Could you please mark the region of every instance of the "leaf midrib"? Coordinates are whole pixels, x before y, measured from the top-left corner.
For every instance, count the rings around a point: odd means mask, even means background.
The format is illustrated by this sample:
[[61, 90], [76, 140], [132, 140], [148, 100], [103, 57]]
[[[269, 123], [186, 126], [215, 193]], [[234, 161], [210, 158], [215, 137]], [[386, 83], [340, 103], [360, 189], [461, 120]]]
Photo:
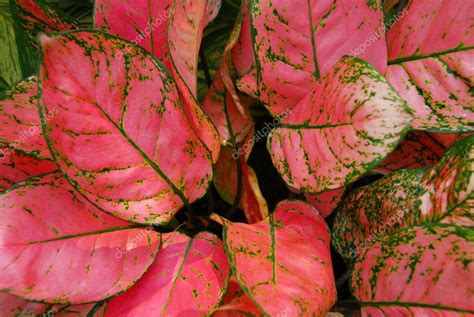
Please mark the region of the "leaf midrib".
[[452, 53], [460, 52], [469, 50], [474, 49], [473, 45], [468, 47], [455, 47], [455, 48], [439, 52], [428, 54], [417, 55], [413, 55], [405, 57], [403, 57], [391, 60], [388, 61], [388, 65], [397, 65], [403, 63], [422, 59], [433, 58]]

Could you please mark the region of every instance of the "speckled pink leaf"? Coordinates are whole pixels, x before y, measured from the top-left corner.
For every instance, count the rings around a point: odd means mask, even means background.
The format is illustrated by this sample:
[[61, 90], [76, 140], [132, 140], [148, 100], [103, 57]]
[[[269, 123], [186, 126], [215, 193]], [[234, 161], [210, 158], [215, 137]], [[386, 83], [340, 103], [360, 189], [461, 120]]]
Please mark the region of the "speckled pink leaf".
[[291, 1], [277, 0], [253, 1], [251, 5], [251, 17], [253, 32], [254, 48], [256, 52], [259, 98], [266, 106], [272, 114], [279, 114], [287, 107], [293, 108], [301, 99], [309, 93], [322, 76], [331, 71], [332, 66], [344, 55], [352, 55], [363, 59], [374, 65], [381, 72], [385, 72], [386, 62], [386, 44], [384, 38], [383, 15], [376, 1], [356, 0], [295, 0]]
[[305, 194], [307, 202], [314, 206], [320, 213], [323, 217], [327, 217], [331, 214], [341, 201], [346, 190], [346, 187], [342, 187], [337, 189], [328, 191], [323, 193], [314, 195], [310, 194]]
[[[161, 61], [170, 69], [169, 56], [167, 41], [167, 28], [174, 0], [162, 0], [158, 1], [140, 0], [133, 1], [123, 0], [97, 0], [95, 3], [95, 14], [94, 19], [95, 27], [128, 40], [134, 44], [142, 47]], [[130, 43], [130, 48], [126, 48], [121, 54], [126, 54], [132, 49]]]
[[262, 194], [259, 186], [257, 177], [253, 169], [248, 165], [247, 161], [253, 148], [254, 140], [254, 134], [252, 129], [245, 142], [238, 145], [238, 149], [234, 151], [232, 147], [222, 147], [220, 156], [218, 161], [214, 166], [213, 184], [220, 195], [225, 201], [232, 205], [235, 199], [238, 185], [238, 174], [236, 158], [241, 157], [242, 175], [242, 192], [240, 206], [243, 210], [248, 223], [253, 223], [261, 221], [268, 216], [268, 206], [266, 201]]
[[41, 43], [43, 62], [40, 73], [42, 101], [40, 105], [42, 115], [56, 108], [57, 114], [45, 124], [44, 130], [54, 158], [63, 172], [79, 192], [101, 209], [123, 219], [140, 223], [167, 223], [182, 206], [192, 202], [204, 195], [212, 176], [212, 160], [208, 151], [189, 126], [181, 104], [175, 83], [163, 66], [141, 48], [135, 46], [129, 54], [120, 59], [115, 55], [127, 46], [128, 42], [104, 33], [95, 31], [42, 36]]
[[357, 190], [348, 195], [340, 206], [333, 225], [333, 243], [337, 251], [346, 259], [353, 259], [362, 254], [369, 245], [379, 240], [383, 236], [423, 222], [450, 223], [466, 226], [474, 226], [474, 135], [459, 142], [453, 147], [449, 149], [438, 164], [427, 170], [423, 168], [416, 170], [408, 169], [395, 172], [371, 184]]
[[256, 316], [262, 315], [262, 314], [257, 307], [251, 300], [248, 296], [242, 289], [238, 283], [234, 276], [231, 276], [227, 289], [227, 291], [221, 305], [213, 316], [218, 317]]
[[13, 6], [22, 28], [28, 32], [29, 39], [33, 46], [37, 47], [37, 35], [41, 32], [52, 32], [56, 31], [63, 32], [78, 29], [80, 24], [63, 11], [53, 5], [49, 4], [43, 0], [12, 0]]
[[219, 132], [222, 144], [231, 143], [231, 134], [229, 131], [229, 124], [231, 125], [233, 134], [235, 141], [239, 143], [243, 141], [253, 128], [254, 124], [251, 120], [245, 118], [240, 111], [231, 95], [224, 84], [220, 72], [218, 72], [207, 94], [202, 106], [204, 110], [211, 119]]
[[98, 210], [79, 196], [60, 174], [56, 172], [37, 178], [33, 178], [19, 184], [0, 195], [0, 253], [0, 290], [19, 296], [26, 299], [50, 303], [75, 304], [98, 301], [124, 291], [133, 285], [145, 272], [153, 262], [160, 244], [159, 234], [147, 229], [138, 229], [131, 224], [110, 216]]
[[290, 315], [313, 315], [324, 316], [336, 301], [336, 292], [329, 247], [330, 241], [330, 233], [324, 220], [311, 205], [301, 201], [285, 201], [276, 206], [276, 210], [265, 220], [255, 224], [233, 223], [216, 215], [212, 216], [218, 221], [222, 222], [224, 227], [224, 242], [231, 267], [236, 278], [240, 285], [262, 312], [274, 316], [285, 311]]
[[0, 146], [0, 153], [4, 155], [0, 159], [0, 191], [4, 191], [13, 185], [30, 177], [39, 175], [45, 173], [51, 172], [57, 169], [56, 163], [50, 160], [41, 160], [18, 151], [12, 151], [8, 148]]
[[0, 292], [0, 316], [5, 317], [30, 316], [42, 315], [47, 312], [54, 307], [54, 305], [37, 303], [31, 302], [26, 301], [16, 296], [6, 293]]
[[[116, 35], [132, 42], [125, 46], [121, 51], [117, 52], [117, 57], [121, 58], [134, 50], [132, 43], [141, 46], [161, 61], [175, 77], [179, 89], [182, 95], [184, 110], [194, 132], [201, 139], [211, 152], [213, 161], [217, 161], [220, 147], [219, 134], [209, 118], [197, 102], [189, 88], [195, 89], [198, 53], [204, 26], [216, 16], [220, 5], [220, 1], [212, 0], [189, 3], [187, 8], [180, 10], [173, 10], [175, 1], [171, 0], [157, 1], [151, 1], [98, 0], [96, 4], [95, 25], [109, 33]], [[174, 58], [181, 62], [180, 66], [176, 69], [170, 55], [170, 43], [173, 50]], [[186, 29], [188, 23], [193, 24], [200, 20], [202, 24], [199, 28]], [[195, 52], [196, 56], [188, 60], [182, 60], [180, 54], [187, 58]], [[168, 42], [168, 36], [175, 38], [176, 42]], [[192, 88], [187, 86], [192, 84], [185, 80], [190, 80], [195, 83]], [[191, 70], [187, 69], [183, 64], [188, 63]], [[184, 76], [180, 71], [186, 72]], [[182, 2], [178, 0], [177, 5]]]
[[189, 121], [195, 133], [206, 145], [209, 149], [212, 155], [213, 161], [216, 162], [219, 155], [220, 145], [219, 135], [215, 127], [210, 119], [195, 99], [197, 94], [197, 74], [199, 50], [205, 26], [213, 20], [218, 13], [221, 4], [220, 0], [209, 0], [205, 1], [199, 0], [175, 0], [168, 28], [168, 44], [170, 53], [171, 67], [171, 71], [176, 81], [182, 97], [184, 101], [184, 108]]
[[[0, 293], [0, 316], [5, 317], [31, 317], [35, 316], [48, 317], [52, 316], [59, 317], [87, 317], [87, 315], [93, 308], [96, 304], [88, 304], [68, 306], [63, 305], [45, 304], [30, 302], [13, 295], [6, 293]], [[103, 309], [99, 309], [94, 316], [97, 317], [102, 316]]]
[[389, 66], [386, 75], [387, 79], [407, 101], [409, 105], [415, 111], [415, 119], [412, 124], [415, 129], [440, 131], [474, 131], [474, 98], [472, 93], [474, 80], [474, 33], [471, 22], [474, 18], [474, 3], [470, 1], [444, 0], [428, 1], [418, 1], [410, 0], [405, 13], [402, 17], [387, 33]]
[[[0, 143], [8, 146], [10, 150], [17, 149], [40, 159], [46, 159], [51, 158], [46, 142], [42, 133], [41, 124], [37, 106], [37, 92], [38, 94], [37, 84], [38, 78], [35, 76], [19, 83], [14, 87], [8, 90], [0, 99], [0, 116], [1, 120], [0, 127]], [[45, 120], [48, 120], [56, 115], [58, 108], [52, 108], [45, 116]]]
[[268, 146], [274, 164], [288, 186], [296, 190], [314, 194], [331, 189], [336, 189], [356, 180], [363, 174], [371, 169], [393, 151], [407, 131], [412, 118], [407, 109], [406, 104], [374, 68], [360, 59], [345, 56], [333, 68], [295, 108], [291, 110], [269, 137]]
[[224, 293], [230, 271], [222, 241], [210, 233], [201, 233], [192, 238], [176, 232], [162, 235], [163, 245], [155, 262], [141, 280], [126, 293], [111, 300], [108, 307], [107, 316], [119, 317], [124, 316], [146, 316], [154, 311], [153, 315], [166, 316], [201, 316], [208, 315], [215, 310]]
[[425, 132], [413, 132], [415, 133], [410, 133], [403, 139], [398, 147], [381, 163], [373, 170], [384, 174], [388, 174], [397, 170], [407, 168], [418, 168], [427, 166], [430, 167], [437, 163], [443, 155], [445, 147], [427, 133]]
[[352, 273], [351, 286], [354, 296], [360, 301], [363, 316], [472, 316], [474, 312], [474, 296], [472, 289], [474, 270], [474, 243], [472, 239], [472, 229], [453, 226], [425, 225], [415, 227], [384, 237], [370, 248], [362, 258], [358, 260]]

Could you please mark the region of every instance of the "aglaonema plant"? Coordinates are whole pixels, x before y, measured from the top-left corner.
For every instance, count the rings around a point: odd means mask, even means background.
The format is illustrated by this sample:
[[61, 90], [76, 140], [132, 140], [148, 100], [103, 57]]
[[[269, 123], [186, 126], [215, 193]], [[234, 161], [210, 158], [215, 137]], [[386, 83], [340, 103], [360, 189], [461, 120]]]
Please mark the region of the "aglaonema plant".
[[[173, 0], [153, 1], [95, 0], [93, 12], [94, 29], [81, 29], [81, 23], [47, 0], [13, 0], [2, 3], [6, 62], [1, 66], [0, 128], [0, 316], [327, 316], [341, 312], [371, 316], [469, 316], [474, 314], [473, 278], [474, 164], [473, 30], [474, 6], [470, 1], [380, 1], [358, 0], [269, 1], [242, 0], [226, 42], [214, 46], [221, 47], [219, 68], [209, 69], [203, 45], [214, 39], [205, 35], [209, 24], [217, 35], [225, 8], [238, 8], [237, 0]], [[273, 165], [289, 193], [272, 205], [263, 173], [252, 163], [260, 141], [267, 140], [266, 166]], [[200, 71], [208, 81], [201, 88]], [[331, 243], [344, 261], [331, 252]], [[214, 204], [214, 196], [219, 194], [220, 204]]]

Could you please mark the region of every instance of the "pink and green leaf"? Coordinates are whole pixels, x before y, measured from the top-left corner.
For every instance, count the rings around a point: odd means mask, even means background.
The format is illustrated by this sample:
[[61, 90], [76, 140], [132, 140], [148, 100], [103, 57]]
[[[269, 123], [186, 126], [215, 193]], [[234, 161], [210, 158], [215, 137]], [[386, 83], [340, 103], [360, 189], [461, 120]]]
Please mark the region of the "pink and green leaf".
[[[96, 28], [128, 40], [134, 44], [142, 47], [161, 61], [170, 70], [169, 53], [167, 42], [167, 28], [174, 0], [153, 1], [145, 0], [134, 1], [120, 0], [97, 0], [95, 3], [95, 13], [94, 20]], [[123, 56], [132, 50], [131, 45], [122, 52]]]
[[253, 147], [254, 137], [253, 129], [244, 142], [238, 145], [238, 149], [235, 150], [231, 147], [226, 146], [222, 147], [220, 156], [218, 161], [214, 166], [213, 184], [222, 198], [228, 203], [232, 205], [236, 197], [238, 186], [238, 172], [237, 167], [238, 161], [236, 160], [240, 155], [240, 161], [242, 169], [242, 191], [241, 200], [239, 205], [243, 210], [248, 223], [253, 223], [261, 221], [268, 216], [268, 206], [266, 201], [261, 192], [255, 171], [251, 168], [247, 162]]
[[347, 187], [342, 187], [337, 189], [328, 191], [323, 193], [314, 195], [310, 194], [305, 194], [306, 201], [315, 207], [320, 213], [323, 217], [327, 217], [332, 214], [332, 213], [337, 207], [341, 201], [346, 191]]
[[311, 205], [301, 201], [284, 201], [277, 206], [275, 211], [265, 220], [255, 224], [233, 223], [214, 214], [214, 219], [222, 223], [224, 227], [224, 243], [233, 273], [241, 287], [263, 313], [275, 316], [285, 310], [294, 315], [325, 315], [332, 306], [336, 298], [336, 292], [329, 247], [330, 241], [330, 233], [323, 219]]
[[384, 237], [376, 243], [356, 262], [350, 283], [354, 296], [360, 303], [363, 316], [471, 316], [474, 312], [474, 295], [472, 291], [472, 278], [474, 274], [474, 245], [472, 229], [448, 225], [434, 225], [426, 224], [421, 226], [416, 226]]
[[57, 170], [56, 164], [50, 160], [41, 160], [21, 152], [9, 149], [8, 147], [0, 147], [0, 154], [2, 155], [0, 158], [0, 192], [5, 190], [17, 183], [31, 177]]
[[[279, 114], [287, 107], [292, 108], [311, 91], [321, 78], [329, 72], [343, 55], [352, 55], [361, 58], [372, 64], [381, 72], [385, 72], [387, 56], [383, 25], [383, 15], [376, 1], [356, 0], [297, 0], [291, 1], [272, 0], [268, 1], [251, 1], [251, 24], [257, 69], [258, 97], [274, 116]], [[363, 43], [365, 50], [359, 49]]]
[[[35, 76], [19, 83], [12, 88], [6, 91], [4, 95], [0, 97], [0, 115], [1, 119], [0, 130], [0, 143], [4, 144], [11, 150], [17, 149], [35, 157], [42, 159], [50, 159], [51, 157], [45, 140], [42, 131], [40, 119], [37, 106], [38, 100], [37, 96], [38, 92], [37, 83], [39, 79]], [[55, 116], [58, 109], [53, 107], [45, 116], [45, 121]]]
[[387, 33], [389, 67], [386, 74], [387, 79], [407, 102], [414, 111], [415, 119], [412, 126], [418, 130], [465, 132], [474, 131], [474, 97], [473, 93], [474, 73], [474, 38], [470, 22], [474, 17], [474, 3], [452, 0], [431, 2], [410, 0], [406, 8], [407, 12]]
[[377, 241], [384, 235], [392, 233], [411, 226], [418, 225], [424, 222], [449, 223], [465, 226], [474, 226], [474, 135], [459, 142], [453, 147], [449, 149], [438, 164], [427, 170], [423, 168], [399, 170], [371, 184], [357, 190], [348, 195], [339, 208], [333, 226], [333, 243], [337, 251], [345, 258], [349, 260], [361, 255], [369, 245]]
[[[217, 161], [220, 149], [219, 134], [210, 119], [194, 98], [195, 94], [197, 73], [197, 59], [202, 36], [202, 32], [206, 24], [214, 18], [220, 5], [219, 1], [211, 0], [207, 1], [195, 1], [184, 7], [180, 0], [169, 0], [154, 2], [141, 0], [132, 2], [121, 0], [101, 0], [96, 2], [96, 13], [94, 17], [96, 28], [100, 28], [110, 33], [131, 41], [122, 51], [118, 52], [119, 59], [135, 50], [134, 46], [138, 45], [144, 48], [151, 54], [158, 58], [174, 76], [182, 97], [184, 110], [188, 120], [194, 132], [208, 148], [211, 153], [213, 162]], [[191, 60], [182, 60], [190, 54], [194, 56]], [[198, 28], [194, 23], [201, 23]], [[173, 8], [178, 5], [178, 9]]]
[[380, 173], [387, 174], [400, 169], [413, 168], [430, 167], [439, 162], [440, 159], [443, 155], [446, 146], [443, 145], [428, 133], [418, 131], [416, 132], [410, 133], [403, 139], [398, 147], [382, 162], [373, 170]]
[[19, 20], [21, 26], [27, 33], [32, 46], [37, 47], [37, 35], [42, 32], [64, 32], [74, 30], [79, 28], [79, 23], [63, 11], [51, 4], [50, 4], [43, 0], [12, 0], [15, 10], [16, 16]]
[[111, 300], [108, 306], [107, 316], [145, 316], [153, 312], [157, 315], [164, 316], [200, 316], [209, 315], [213, 312], [224, 295], [229, 277], [230, 271], [223, 244], [215, 235], [206, 232], [199, 234], [193, 238], [188, 237], [180, 233], [174, 232], [162, 235], [163, 243], [155, 262], [139, 282], [125, 293]]
[[213, 316], [219, 317], [244, 316], [258, 316], [262, 314], [257, 307], [243, 290], [238, 283], [234, 276], [231, 276], [230, 280], [228, 285], [226, 294], [222, 302], [217, 311]]
[[291, 110], [269, 137], [268, 146], [274, 164], [288, 186], [302, 192], [316, 194], [327, 190], [336, 189], [355, 181], [362, 175], [372, 169], [390, 153], [394, 150], [409, 128], [412, 117], [405, 102], [378, 72], [372, 66], [357, 58], [344, 57], [333, 68], [296, 107]]
[[51, 152], [59, 167], [78, 191], [99, 208], [125, 220], [141, 223], [168, 223], [179, 209], [203, 196], [212, 177], [212, 159], [207, 149], [192, 131], [185, 115], [176, 85], [164, 66], [141, 48], [133, 46], [130, 52], [117, 59], [117, 53], [129, 47], [129, 42], [98, 31], [90, 32], [75, 32], [40, 37], [43, 62], [40, 72], [41, 113], [43, 117], [53, 109], [58, 109], [56, 114], [51, 120], [44, 120], [44, 130]]
[[[79, 196], [59, 173], [55, 172], [41, 177], [30, 179], [11, 188], [0, 196], [0, 246], [2, 257], [0, 257], [0, 290], [26, 299], [48, 303], [69, 304], [78, 304], [98, 301], [124, 291], [129, 288], [143, 275], [154, 260], [160, 244], [160, 234], [148, 229], [140, 229], [131, 224], [105, 214]], [[64, 283], [64, 276], [68, 276], [68, 282]]]

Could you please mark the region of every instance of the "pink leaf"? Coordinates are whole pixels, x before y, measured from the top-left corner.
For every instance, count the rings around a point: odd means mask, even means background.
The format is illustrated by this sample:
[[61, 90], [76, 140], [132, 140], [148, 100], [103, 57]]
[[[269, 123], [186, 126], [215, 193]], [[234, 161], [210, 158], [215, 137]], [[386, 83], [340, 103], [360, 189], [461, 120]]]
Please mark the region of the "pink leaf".
[[41, 32], [52, 32], [56, 31], [63, 32], [78, 29], [80, 24], [67, 14], [56, 7], [49, 4], [45, 1], [41, 0], [15, 0], [11, 2], [14, 3], [15, 12], [20, 21], [21, 27], [28, 32], [28, 35], [33, 46], [37, 47], [37, 35]]
[[234, 276], [231, 276], [228, 286], [226, 295], [223, 300], [222, 304], [214, 315], [214, 316], [218, 317], [243, 316], [254, 316], [261, 315], [261, 313], [255, 304], [251, 300], [248, 296], [242, 289], [238, 283]]
[[221, 150], [221, 154], [218, 161], [214, 166], [214, 173], [213, 182], [220, 196], [228, 203], [232, 205], [236, 196], [238, 184], [237, 158], [240, 156], [242, 169], [242, 194], [239, 206], [243, 208], [248, 223], [253, 223], [261, 221], [268, 216], [268, 205], [260, 190], [257, 177], [253, 169], [248, 165], [247, 161], [253, 148], [254, 140], [253, 129], [245, 141], [239, 145], [237, 150], [233, 150], [233, 148], [224, 146]]
[[163, 245], [155, 262], [141, 280], [126, 293], [111, 300], [107, 312], [107, 316], [145, 316], [153, 312], [157, 315], [168, 316], [199, 316], [208, 315], [215, 310], [220, 300], [224, 295], [225, 286], [229, 277], [229, 267], [222, 243], [215, 235], [208, 233], [200, 233], [193, 239], [179, 233], [163, 234]]
[[331, 189], [336, 189], [352, 182], [371, 169], [393, 151], [407, 131], [412, 118], [407, 109], [406, 104], [379, 73], [371, 66], [359, 59], [344, 57], [314, 88], [281, 122], [268, 139], [268, 145], [274, 164], [287, 184], [293, 189], [314, 194]]
[[45, 131], [53, 155], [60, 168], [79, 192], [101, 209], [123, 219], [140, 223], [167, 223], [181, 207], [194, 201], [203, 196], [212, 177], [211, 158], [209, 152], [192, 131], [186, 119], [175, 84], [163, 66], [139, 47], [134, 47], [130, 54], [119, 59], [116, 54], [128, 45], [125, 41], [100, 32], [75, 32], [62, 35], [41, 36], [41, 47], [44, 61], [40, 71], [42, 98], [41, 111], [43, 115], [54, 108], [58, 109], [55, 117], [46, 122]]
[[0, 148], [0, 153], [4, 154], [0, 159], [0, 191], [4, 191], [13, 185], [30, 177], [54, 171], [58, 168], [52, 160], [41, 160], [17, 151], [12, 151], [8, 148], [4, 148]]
[[307, 202], [314, 206], [321, 214], [323, 217], [327, 217], [331, 214], [341, 201], [346, 190], [346, 186], [338, 189], [332, 190], [319, 194], [314, 195], [310, 194], [305, 194]]
[[33, 178], [12, 188], [0, 196], [0, 253], [0, 289], [26, 299], [50, 303], [77, 304], [98, 301], [124, 291], [133, 285], [145, 272], [153, 262], [159, 247], [160, 239], [158, 234], [147, 229], [139, 229], [128, 223], [103, 213], [76, 195], [74, 190], [58, 172], [38, 178]]
[[284, 201], [279, 204], [274, 212], [265, 220], [255, 224], [233, 223], [216, 215], [213, 216], [215, 220], [222, 222], [224, 227], [224, 242], [232, 270], [240, 285], [262, 312], [273, 316], [285, 311], [290, 315], [313, 315], [324, 316], [336, 301], [336, 292], [329, 248], [330, 240], [329, 230], [323, 219], [312, 206], [301, 201]]
[[364, 253], [368, 246], [379, 240], [385, 235], [396, 232], [407, 227], [429, 222], [438, 223], [448, 223], [466, 226], [474, 226], [474, 135], [459, 142], [453, 147], [449, 149], [439, 163], [428, 170], [424, 168], [415, 170], [411, 169], [399, 170], [371, 184], [356, 190], [348, 195], [340, 206], [333, 225], [333, 243], [337, 251], [346, 259], [353, 259]]
[[373, 170], [386, 174], [400, 169], [409, 168], [417, 168], [434, 165], [442, 157], [445, 147], [441, 145], [438, 141], [425, 132], [416, 132], [412, 133], [409, 133], [401, 142], [397, 149], [391, 153], [390, 153], [388, 157]]
[[375, 1], [357, 0], [341, 0], [337, 1], [329, 0], [296, 0], [290, 1], [272, 0], [270, 1], [254, 1], [251, 6], [251, 16], [254, 39], [254, 45], [256, 53], [259, 97], [272, 114], [279, 114], [287, 107], [293, 108], [299, 101], [311, 91], [320, 78], [329, 72], [342, 56], [351, 54], [365, 60], [374, 65], [381, 72], [385, 72], [386, 60], [386, 46], [384, 38], [383, 16]]
[[[142, 47], [161, 61], [174, 76], [183, 99], [183, 107], [192, 129], [208, 148], [211, 153], [213, 162], [217, 161], [220, 149], [219, 134], [209, 118], [194, 98], [198, 55], [204, 26], [214, 18], [220, 6], [220, 2], [215, 0], [188, 2], [188, 7], [184, 8], [180, 1], [175, 2], [168, 0], [153, 2], [141, 0], [132, 2], [121, 0], [98, 0], [96, 4], [96, 10], [95, 21], [96, 27], [131, 41], [122, 50], [117, 53], [120, 58], [136, 49], [132, 43]], [[199, 27], [194, 26], [194, 23], [200, 23]], [[176, 4], [177, 9], [173, 9]], [[191, 58], [185, 60], [181, 58]], [[175, 67], [175, 63], [180, 65]]]
[[[0, 114], [1, 118], [0, 131], [0, 143], [7, 145], [10, 150], [20, 150], [26, 153], [42, 159], [51, 159], [42, 131], [40, 119], [37, 106], [38, 99], [37, 98], [38, 91], [37, 86], [37, 77], [33, 76], [26, 80], [19, 83], [14, 87], [7, 91], [4, 96], [0, 99]], [[55, 116], [58, 109], [53, 107], [45, 116], [44, 120], [49, 120]]]
[[[151, 1], [147, 0], [132, 1], [124, 0], [97, 0], [95, 3], [95, 15], [94, 17], [95, 27], [128, 40], [134, 44], [142, 47], [161, 61], [170, 69], [168, 44], [166, 44], [167, 38], [167, 27], [171, 13], [172, 6], [174, 1], [170, 0]], [[130, 43], [122, 53], [122, 56], [134, 50]]]
[[384, 237], [370, 248], [364, 256], [355, 265], [351, 281], [351, 287], [357, 300], [361, 301], [362, 316], [471, 316], [474, 312], [474, 296], [471, 292], [474, 273], [474, 264], [471, 260], [474, 256], [474, 248], [471, 229], [453, 226], [428, 225], [411, 228], [392, 235]]
[[474, 39], [471, 24], [465, 22], [474, 19], [474, 3], [470, 1], [458, 1], [454, 0], [438, 1], [415, 1], [411, 0], [399, 20], [390, 30], [387, 34], [389, 65], [386, 75], [387, 79], [408, 102], [415, 113], [414, 128], [424, 130], [464, 132], [462, 131], [474, 131], [474, 98], [472, 94], [474, 79]]

